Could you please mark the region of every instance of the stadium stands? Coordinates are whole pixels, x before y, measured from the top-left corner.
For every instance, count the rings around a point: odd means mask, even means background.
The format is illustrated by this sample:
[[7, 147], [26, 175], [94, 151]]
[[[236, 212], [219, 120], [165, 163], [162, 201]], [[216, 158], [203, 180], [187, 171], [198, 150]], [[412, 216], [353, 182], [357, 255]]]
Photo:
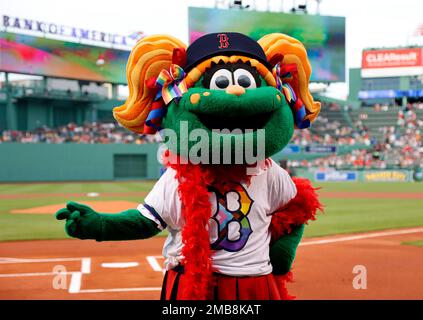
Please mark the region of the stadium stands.
[[[372, 108], [364, 108], [349, 110], [334, 106], [322, 112], [320, 119], [311, 131], [297, 132], [295, 142], [300, 144], [304, 141], [326, 144], [328, 142], [340, 145], [344, 143], [354, 145], [361, 143], [367, 146], [371, 145], [371, 148], [357, 148], [346, 154], [336, 154], [311, 160], [293, 161], [288, 164], [295, 167], [332, 167], [338, 169], [369, 169], [414, 168], [423, 167], [423, 151], [421, 131], [423, 127], [423, 103], [407, 104], [405, 109], [399, 107], [376, 105]], [[353, 123], [353, 127], [348, 126], [349, 121]]]
[[[303, 152], [303, 156], [297, 157], [288, 164], [293, 167], [321, 167], [343, 169], [353, 168], [358, 169], [378, 169], [423, 167], [422, 152], [423, 152], [421, 130], [423, 126], [423, 103], [410, 104], [405, 108], [394, 106], [379, 106], [353, 109], [334, 103], [323, 103], [322, 112], [310, 129], [300, 130], [295, 131], [292, 143], [303, 147], [315, 145], [336, 146], [337, 151], [329, 155], [325, 154], [317, 158]], [[4, 130], [0, 135], [0, 143], [12, 142], [29, 143], [74, 143], [91, 144], [95, 143], [108, 144], [112, 143], [133, 144], [158, 143], [158, 136], [146, 136], [133, 134], [113, 122], [94, 122], [81, 125], [73, 123], [55, 128], [42, 127], [31, 131]]]
[[0, 136], [0, 142], [39, 143], [76, 143], [91, 144], [95, 143], [104, 144], [116, 143], [131, 144], [135, 144], [154, 143], [158, 141], [157, 136], [137, 135], [130, 132], [114, 123], [86, 123], [82, 125], [78, 125], [74, 123], [70, 123], [67, 125], [52, 129], [47, 127], [42, 127], [32, 131], [4, 130]]

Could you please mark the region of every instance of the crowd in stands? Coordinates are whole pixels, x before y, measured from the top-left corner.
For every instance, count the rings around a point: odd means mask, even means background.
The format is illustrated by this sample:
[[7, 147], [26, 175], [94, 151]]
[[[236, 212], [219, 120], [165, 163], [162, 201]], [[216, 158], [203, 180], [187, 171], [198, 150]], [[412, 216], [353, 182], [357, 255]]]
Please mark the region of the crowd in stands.
[[415, 110], [423, 110], [423, 103], [419, 103], [417, 104], [408, 104], [404, 109], [400, 110], [399, 109], [397, 120], [397, 127], [414, 129], [421, 128], [423, 127], [423, 119], [418, 119]]
[[26, 131], [4, 130], [0, 136], [0, 142], [40, 143], [73, 143], [92, 144], [96, 143], [107, 144], [114, 143], [133, 144], [141, 144], [157, 142], [157, 136], [153, 135], [140, 135], [134, 134], [114, 123], [106, 123], [94, 122], [81, 125], [73, 123], [55, 128], [42, 127], [31, 131]]
[[[292, 167], [314, 167], [344, 169], [350, 168], [361, 169], [413, 168], [419, 167], [423, 168], [423, 139], [422, 135], [423, 125], [423, 119], [417, 117], [416, 110], [423, 110], [423, 103], [416, 103], [414, 104], [409, 104], [404, 108], [399, 108], [398, 112], [397, 121], [395, 126], [380, 126], [379, 130], [382, 134], [383, 138], [378, 140], [370, 136], [369, 130], [362, 122], [368, 117], [365, 112], [361, 113], [358, 118], [354, 123], [354, 129], [349, 127], [341, 127], [335, 122], [323, 126], [323, 131], [334, 132], [334, 134], [327, 133], [321, 136], [312, 134], [308, 131], [304, 131], [297, 130], [296, 134], [294, 138], [294, 143], [305, 145], [313, 143], [325, 144], [348, 145], [353, 145], [359, 143], [371, 147], [364, 149], [356, 149], [349, 153], [342, 155], [332, 155], [325, 157], [312, 160], [291, 161], [287, 164]], [[383, 111], [382, 107], [378, 107], [375, 111]], [[321, 122], [325, 123], [326, 119], [322, 118]]]
[[[360, 145], [365, 146], [342, 155], [336, 154], [312, 160], [289, 161], [288, 165], [292, 167], [319, 167], [343, 169], [348, 168], [375, 168], [379, 169], [423, 167], [423, 146], [422, 141], [423, 119], [417, 116], [416, 110], [423, 110], [423, 103], [414, 103], [402, 108], [398, 107], [398, 115], [395, 125], [382, 126], [378, 128], [380, 134], [378, 139], [370, 134], [370, 130], [365, 125], [367, 117], [365, 110], [354, 120], [352, 127], [344, 125], [339, 121], [330, 119], [322, 115], [317, 118], [311, 130], [295, 130], [291, 143], [302, 146], [319, 145], [354, 146]], [[29, 143], [75, 143], [92, 144], [97, 143], [108, 144], [113, 143], [136, 144], [155, 143], [160, 140], [159, 135], [142, 135], [134, 134], [114, 123], [93, 122], [80, 125], [73, 123], [53, 129], [45, 127], [30, 131], [16, 131], [6, 130], [0, 133], [0, 143], [12, 142]], [[375, 106], [374, 110], [383, 112], [385, 106]], [[340, 107], [335, 105], [330, 106], [330, 110], [340, 110]]]
[[298, 161], [290, 161], [289, 165], [293, 167], [324, 168], [349, 169], [378, 169], [401, 168], [414, 168], [418, 167], [423, 168], [423, 161], [421, 156], [422, 150], [414, 149], [408, 146], [393, 149], [382, 144], [378, 144], [374, 149], [356, 149], [348, 153], [341, 155], [332, 155], [327, 157], [315, 159], [310, 161], [306, 160]]
[[373, 138], [373, 141], [366, 130], [354, 130], [352, 127], [342, 126], [339, 121], [331, 121], [327, 118], [321, 116], [316, 119], [317, 129], [313, 131], [309, 130], [296, 130], [292, 139], [292, 143], [303, 146], [314, 144], [333, 145], [354, 145], [359, 144], [370, 145], [376, 142]]

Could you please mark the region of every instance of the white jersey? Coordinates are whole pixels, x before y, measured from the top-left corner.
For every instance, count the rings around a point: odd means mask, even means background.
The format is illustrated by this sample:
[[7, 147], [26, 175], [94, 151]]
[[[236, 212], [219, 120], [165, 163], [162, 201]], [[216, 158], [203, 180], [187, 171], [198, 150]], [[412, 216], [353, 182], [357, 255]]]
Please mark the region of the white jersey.
[[[269, 229], [273, 213], [288, 203], [296, 194], [296, 188], [288, 173], [273, 161], [271, 166], [265, 170], [260, 170], [252, 177], [249, 185], [235, 183], [232, 190], [223, 194], [211, 186], [210, 189], [211, 213], [209, 233], [212, 251], [212, 265], [220, 273], [234, 276], [259, 275], [265, 275], [272, 272], [269, 255], [270, 234]], [[174, 268], [182, 258], [181, 254], [183, 245], [181, 235], [184, 222], [181, 210], [181, 203], [178, 193], [178, 182], [175, 178], [175, 170], [168, 168], [145, 199], [145, 203], [138, 206], [138, 210], [146, 217], [156, 222], [160, 230], [167, 228], [169, 234], [163, 248], [163, 254], [165, 258], [165, 266], [167, 270]]]

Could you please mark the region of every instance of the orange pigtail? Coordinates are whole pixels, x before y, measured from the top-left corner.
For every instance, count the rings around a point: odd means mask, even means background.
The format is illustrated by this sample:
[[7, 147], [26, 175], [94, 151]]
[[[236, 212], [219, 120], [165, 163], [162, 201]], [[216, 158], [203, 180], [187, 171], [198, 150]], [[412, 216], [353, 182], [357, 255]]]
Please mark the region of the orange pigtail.
[[151, 79], [155, 80], [163, 69], [168, 69], [172, 63], [173, 49], [180, 48], [186, 49], [186, 45], [174, 37], [166, 35], [154, 35], [145, 37], [138, 42], [132, 50], [127, 63], [126, 71], [129, 90], [129, 96], [124, 104], [113, 109], [113, 117], [123, 126], [136, 133], [144, 134], [144, 125], [148, 115], [150, 113], [157, 90], [151, 84]]
[[284, 34], [278, 33], [274, 33], [262, 37], [258, 42], [263, 49], [266, 55], [268, 61], [270, 61], [274, 64], [281, 63], [281, 68], [285, 67], [290, 68], [294, 67], [295, 72], [290, 73], [290, 76], [282, 79], [282, 82], [287, 83], [292, 87], [297, 97], [300, 97], [305, 106], [307, 114], [305, 118], [312, 122], [318, 115], [320, 111], [320, 102], [315, 102], [308, 88], [311, 72], [311, 67], [307, 55], [306, 49], [300, 41]]

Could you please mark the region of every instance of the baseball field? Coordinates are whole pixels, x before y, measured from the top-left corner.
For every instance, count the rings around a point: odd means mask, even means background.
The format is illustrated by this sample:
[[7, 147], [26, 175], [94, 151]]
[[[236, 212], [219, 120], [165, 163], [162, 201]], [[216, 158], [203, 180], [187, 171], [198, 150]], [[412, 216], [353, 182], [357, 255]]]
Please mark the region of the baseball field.
[[[148, 240], [121, 242], [100, 242], [69, 239], [65, 234], [63, 221], [56, 221], [53, 214], [70, 200], [86, 203], [101, 212], [117, 212], [135, 207], [141, 202], [153, 185], [155, 181], [126, 181], [122, 182], [1, 184], [0, 185], [0, 299], [158, 299], [163, 275], [161, 252], [165, 234]], [[318, 183], [320, 198], [325, 206], [325, 212], [306, 227], [305, 236], [297, 252], [297, 257], [293, 267], [295, 281], [289, 285], [290, 292], [300, 299], [423, 299], [423, 183]], [[358, 274], [366, 284], [358, 288], [353, 285]]]

